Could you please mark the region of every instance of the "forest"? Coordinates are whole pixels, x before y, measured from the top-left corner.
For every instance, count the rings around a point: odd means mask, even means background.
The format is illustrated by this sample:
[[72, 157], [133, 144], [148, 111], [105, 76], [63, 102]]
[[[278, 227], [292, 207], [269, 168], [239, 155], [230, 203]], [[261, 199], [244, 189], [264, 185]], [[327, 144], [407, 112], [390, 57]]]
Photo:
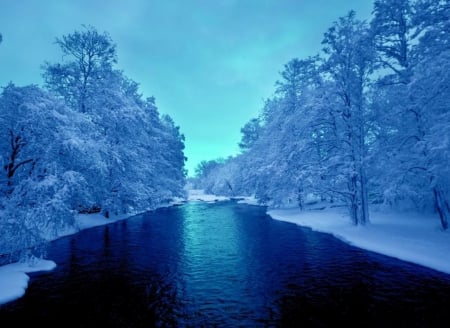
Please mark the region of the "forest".
[[201, 162], [197, 167], [193, 186], [214, 194], [229, 195], [254, 195], [260, 203], [271, 207], [298, 206], [302, 208], [312, 202], [327, 202], [347, 207], [352, 224], [363, 225], [370, 222], [369, 211], [370, 206], [393, 209], [435, 212], [443, 230], [448, 229], [450, 208], [450, 0], [375, 0], [370, 21], [360, 20], [353, 11], [335, 21], [322, 36], [320, 53], [306, 58], [293, 58], [285, 64], [275, 85], [273, 95], [267, 98], [258, 116], [251, 119], [241, 128], [242, 136], [239, 155]]
[[36, 85], [18, 86], [11, 82], [2, 88], [0, 99], [0, 163], [2, 168], [0, 178], [0, 262], [10, 262], [31, 252], [41, 254], [49, 241], [68, 231], [77, 230], [75, 216], [80, 213], [102, 213], [106, 218], [123, 213], [137, 213], [153, 209], [177, 197], [184, 197], [185, 175], [184, 136], [171, 117], [159, 113], [154, 97], [145, 98], [139, 92], [139, 84], [114, 67], [118, 62], [116, 46], [107, 32], [101, 33], [94, 27], [84, 25], [81, 30], [56, 38], [55, 44], [61, 55], [61, 62], [46, 62], [42, 64], [43, 88]]
[[[347, 207], [350, 220], [355, 225], [369, 224], [371, 207], [434, 212], [443, 230], [448, 230], [450, 206], [450, 0], [375, 0], [370, 21], [359, 19], [353, 10], [336, 19], [323, 34], [320, 53], [304, 58], [293, 58], [283, 65], [272, 95], [266, 98], [259, 114], [241, 127], [240, 154], [201, 162], [197, 167], [192, 187], [217, 195], [253, 196], [262, 204], [273, 208], [291, 206], [303, 208], [316, 201]], [[143, 212], [154, 209], [176, 197], [186, 198], [185, 138], [171, 116], [160, 114], [154, 97], [144, 97], [139, 90], [139, 84], [117, 68], [117, 47], [107, 32], [99, 32], [94, 26], [85, 25], [79, 30], [55, 38], [55, 48], [59, 61], [41, 63], [43, 84], [19, 86], [12, 82], [2, 87], [0, 98], [0, 262], [10, 262], [30, 251], [43, 252], [48, 242], [68, 231], [78, 230], [76, 216], [81, 213], [101, 213], [106, 219], [112, 215]]]

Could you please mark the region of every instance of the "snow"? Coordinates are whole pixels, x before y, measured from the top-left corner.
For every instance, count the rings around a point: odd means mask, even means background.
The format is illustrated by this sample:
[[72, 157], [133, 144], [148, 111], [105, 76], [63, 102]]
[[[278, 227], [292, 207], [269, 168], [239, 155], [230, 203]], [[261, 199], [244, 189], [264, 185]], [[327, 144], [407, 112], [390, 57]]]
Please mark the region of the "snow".
[[208, 203], [220, 201], [230, 200], [230, 198], [225, 196], [219, 196], [211, 194], [206, 194], [203, 190], [199, 189], [190, 189], [192, 190], [188, 190], [188, 201], [195, 201], [210, 202]]
[[123, 220], [133, 215], [133, 213], [118, 215], [110, 215], [110, 217], [109, 218], [105, 218], [104, 214], [99, 213], [95, 213], [93, 214], [79, 214], [76, 219], [77, 220], [77, 224], [80, 230], [107, 224], [115, 222], [121, 220]]
[[[28, 286], [29, 278], [28, 273], [40, 271], [48, 271], [52, 270], [56, 267], [56, 263], [50, 260], [34, 258], [30, 258], [26, 261], [8, 264], [9, 265], [0, 266], [0, 305], [17, 299], [23, 296]], [[79, 214], [76, 218], [78, 230], [72, 229], [61, 233], [59, 237], [66, 236], [88, 228], [109, 224], [121, 220], [126, 219], [138, 213], [132, 213], [117, 215], [111, 215], [107, 220], [101, 213], [96, 213], [92, 214]], [[172, 202], [159, 206], [162, 207], [167, 207], [183, 203], [182, 199], [176, 198]]]
[[288, 222], [307, 227], [320, 232], [329, 233], [347, 243], [357, 247], [431, 268], [445, 273], [450, 274], [450, 231], [443, 231], [440, 227], [438, 215], [427, 215], [415, 213], [372, 210], [370, 214], [370, 224], [363, 226], [356, 226], [352, 225], [344, 208], [327, 208], [319, 210], [309, 209], [301, 212], [298, 208], [269, 210], [268, 213], [273, 219]]
[[198, 201], [211, 203], [221, 201], [225, 201], [233, 199], [236, 199], [238, 203], [250, 205], [260, 205], [257, 199], [252, 196], [240, 196], [234, 197], [220, 196], [212, 194], [206, 194], [203, 190], [199, 189], [191, 189], [187, 190], [188, 196], [188, 201]]
[[25, 262], [18, 262], [3, 266], [0, 266], [0, 304], [6, 303], [21, 297], [23, 296], [28, 285], [29, 277], [26, 273], [41, 271], [46, 271], [53, 270], [56, 266], [55, 262], [48, 260], [34, 258]]
[[[450, 232], [441, 230], [438, 217], [433, 215], [422, 215], [415, 213], [378, 211], [371, 210], [371, 223], [365, 226], [353, 226], [344, 208], [315, 205], [301, 212], [298, 208], [271, 209], [267, 212], [273, 219], [288, 222], [307, 227], [319, 232], [329, 233], [351, 245], [428, 267], [446, 273], [450, 274]], [[34, 259], [25, 263], [14, 263], [0, 267], [0, 304], [9, 302], [23, 296], [28, 285], [29, 277], [27, 273], [36, 271], [51, 270], [57, 266], [53, 261], [41, 259]], [[84, 214], [78, 216], [77, 220], [81, 229], [110, 223], [130, 217], [130, 215], [113, 216], [107, 220], [99, 214]], [[205, 193], [201, 190], [188, 190], [188, 201], [200, 202], [213, 202], [230, 200], [230, 197], [218, 196]], [[252, 197], [236, 197], [239, 203], [257, 205], [256, 200]], [[182, 199], [173, 203], [176, 204], [183, 203]]]

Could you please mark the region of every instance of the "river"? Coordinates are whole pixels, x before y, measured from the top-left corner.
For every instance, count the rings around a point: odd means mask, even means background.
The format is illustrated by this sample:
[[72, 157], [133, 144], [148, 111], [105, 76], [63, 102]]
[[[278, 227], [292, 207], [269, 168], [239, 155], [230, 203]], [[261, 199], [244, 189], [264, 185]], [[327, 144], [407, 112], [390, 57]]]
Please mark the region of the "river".
[[231, 201], [211, 204], [199, 202], [157, 210], [104, 226], [88, 229], [52, 242], [47, 257], [58, 264], [54, 271], [33, 273], [25, 295], [16, 301], [0, 306], [0, 328], [41, 323], [45, 327], [308, 327], [334, 327], [341, 324], [353, 327], [447, 327], [450, 304], [450, 276], [433, 270], [350, 246], [331, 236], [288, 223], [273, 220], [267, 216], [263, 207], [244, 205]]

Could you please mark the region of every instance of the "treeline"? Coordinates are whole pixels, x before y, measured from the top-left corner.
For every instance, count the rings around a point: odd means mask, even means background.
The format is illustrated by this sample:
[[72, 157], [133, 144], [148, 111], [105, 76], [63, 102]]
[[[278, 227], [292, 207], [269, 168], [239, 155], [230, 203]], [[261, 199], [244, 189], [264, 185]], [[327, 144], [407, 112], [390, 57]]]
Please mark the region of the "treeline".
[[35, 85], [17, 86], [12, 83], [4, 87], [0, 97], [0, 156], [2, 171], [0, 178], [0, 255], [11, 254], [39, 246], [65, 232], [77, 229], [75, 219], [77, 213], [100, 212], [107, 218], [111, 215], [144, 211], [151, 209], [176, 197], [184, 197], [185, 172], [184, 137], [169, 116], [159, 114], [153, 97], [145, 98], [139, 93], [138, 84], [125, 76], [123, 72], [114, 68], [117, 60], [116, 46], [107, 33], [100, 33], [92, 26], [83, 26], [83, 30], [55, 39], [64, 60], [57, 63], [44, 63], [42, 67], [45, 87]]
[[285, 64], [273, 96], [267, 99], [259, 116], [249, 121], [242, 129], [241, 154], [225, 159], [201, 163], [197, 168], [197, 186], [215, 194], [240, 195], [255, 195], [261, 203], [276, 207], [296, 203], [301, 209], [309, 197], [330, 202], [338, 202], [347, 206], [353, 224], [366, 224], [369, 220], [369, 206], [376, 203], [394, 207], [437, 211], [443, 229], [448, 229], [450, 182], [450, 0], [376, 0], [370, 22], [359, 20], [353, 11], [335, 21], [325, 33], [322, 41], [323, 49], [319, 54], [305, 59], [294, 58]]

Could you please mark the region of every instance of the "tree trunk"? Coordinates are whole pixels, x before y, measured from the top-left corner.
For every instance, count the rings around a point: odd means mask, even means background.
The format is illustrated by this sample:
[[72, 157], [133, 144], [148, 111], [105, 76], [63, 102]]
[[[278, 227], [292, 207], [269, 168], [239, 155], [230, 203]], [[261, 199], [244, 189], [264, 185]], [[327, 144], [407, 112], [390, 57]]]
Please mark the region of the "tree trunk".
[[303, 188], [301, 186], [298, 188], [297, 201], [298, 205], [300, 209], [301, 210], [305, 209], [304, 208], [303, 191]]
[[359, 175], [360, 183], [360, 190], [361, 212], [360, 223], [364, 225], [368, 223], [369, 223], [369, 208], [368, 199], [367, 180], [365, 172], [365, 171], [361, 166], [360, 171], [360, 177]]
[[357, 179], [356, 175], [351, 176], [350, 187], [350, 192], [351, 196], [350, 203], [350, 215], [352, 222], [355, 225], [359, 225], [358, 200]]
[[[361, 104], [358, 108], [358, 113], [359, 121], [358, 119], [359, 127], [359, 150], [358, 154], [359, 158], [359, 180], [360, 184], [361, 218], [361, 224], [365, 225], [369, 223], [369, 204], [368, 197], [367, 176], [365, 168], [366, 147], [365, 142], [365, 130], [364, 125], [365, 123], [364, 110]], [[360, 99], [363, 99], [362, 88], [360, 94]]]
[[440, 218], [441, 224], [443, 230], [447, 230], [448, 229], [448, 225], [449, 215], [450, 217], [448, 202], [447, 202], [441, 189], [437, 186], [433, 187], [433, 191], [435, 202], [435, 206]]

